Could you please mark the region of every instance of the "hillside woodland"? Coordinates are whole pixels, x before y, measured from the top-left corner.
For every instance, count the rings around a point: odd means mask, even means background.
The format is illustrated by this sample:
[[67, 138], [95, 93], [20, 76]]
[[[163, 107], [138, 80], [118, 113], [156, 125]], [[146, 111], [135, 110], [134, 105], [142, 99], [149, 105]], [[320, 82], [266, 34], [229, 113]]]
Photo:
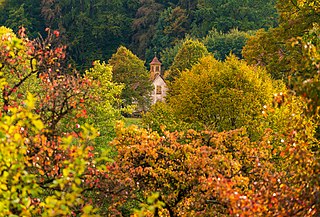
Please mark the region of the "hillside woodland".
[[[320, 4], [318, 0], [248, 0], [244, 1], [228, 0], [80, 0], [2, 0], [0, 7], [0, 216], [129, 216], [137, 217], [220, 216], [254, 216], [313, 217], [320, 216], [320, 142]], [[151, 82], [148, 64], [155, 55], [161, 60], [163, 69], [161, 76], [167, 84], [167, 100], [150, 105]], [[142, 112], [137, 126], [128, 124], [128, 117], [139, 108]]]
[[[246, 33], [251, 30], [256, 30], [262, 28], [268, 29], [277, 25], [278, 15], [275, 9], [275, 0], [262, 1], [208, 0], [204, 1], [192, 0], [173, 0], [169, 1], [159, 0], [83, 0], [79, 1], [69, 0], [58, 1], [54, 0], [10, 0], [3, 3], [1, 10], [0, 23], [11, 28], [16, 32], [22, 24], [26, 29], [30, 38], [36, 38], [38, 34], [45, 35], [45, 28], [60, 30], [62, 42], [67, 46], [68, 59], [76, 64], [78, 68], [88, 69], [94, 60], [108, 60], [120, 45], [127, 47], [141, 59], [151, 60], [155, 52], [159, 53], [166, 49], [172, 47], [187, 36], [205, 39], [210, 44], [209, 49], [216, 50], [218, 58], [223, 58], [232, 50], [237, 50], [239, 55], [241, 48], [232, 46], [243, 46]], [[230, 33], [234, 35], [231, 40], [241, 40], [233, 45], [230, 39], [222, 40], [220, 38], [227, 38]], [[220, 49], [224, 42], [228, 48]]]

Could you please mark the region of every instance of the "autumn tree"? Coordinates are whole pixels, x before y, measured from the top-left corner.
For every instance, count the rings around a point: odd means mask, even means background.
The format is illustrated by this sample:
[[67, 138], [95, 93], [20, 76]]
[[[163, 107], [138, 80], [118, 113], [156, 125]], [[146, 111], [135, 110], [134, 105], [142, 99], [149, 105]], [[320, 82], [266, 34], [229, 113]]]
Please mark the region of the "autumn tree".
[[[24, 102], [26, 106], [18, 106], [10, 108], [10, 116], [4, 114], [1, 118], [1, 125], [0, 129], [1, 135], [1, 155], [0, 160], [2, 176], [0, 182], [1, 190], [0, 205], [1, 214], [8, 216], [12, 215], [23, 216], [41, 215], [46, 216], [69, 215], [76, 213], [90, 216], [94, 216], [95, 211], [92, 206], [86, 203], [82, 195], [83, 189], [80, 178], [84, 174], [86, 165], [89, 161], [89, 150], [82, 146], [79, 138], [79, 146], [72, 146], [70, 143], [72, 138], [61, 138], [64, 146], [60, 146], [59, 152], [69, 153], [67, 158], [55, 165], [46, 159], [54, 154], [57, 159], [61, 154], [50, 152], [49, 156], [41, 156], [41, 152], [49, 151], [51, 147], [42, 146], [40, 152], [35, 153], [33, 150], [40, 143], [47, 142], [46, 145], [50, 145], [41, 132], [44, 126], [38, 115], [34, 114], [35, 100], [30, 93]], [[46, 171], [45, 167], [51, 167], [55, 168], [51, 172]], [[88, 139], [89, 134], [85, 134], [83, 138]], [[31, 154], [36, 154], [35, 158]], [[53, 178], [54, 181], [49, 181]]]
[[226, 214], [227, 201], [220, 198], [218, 192], [208, 197], [204, 194], [207, 184], [207, 178], [213, 180], [219, 177], [227, 176], [231, 178], [245, 180], [242, 176], [241, 167], [238, 161], [234, 159], [229, 152], [229, 145], [234, 144], [248, 144], [247, 138], [239, 136], [244, 132], [238, 131], [216, 134], [209, 132], [198, 133], [198, 132], [191, 130], [187, 133], [166, 133], [161, 137], [155, 132], [151, 133], [143, 129], [137, 129], [135, 125], [127, 129], [122, 128], [120, 124], [117, 131], [117, 137], [112, 144], [118, 149], [118, 155], [115, 159], [114, 163], [110, 168], [110, 177], [114, 179], [116, 191], [120, 195], [114, 195], [114, 200], [111, 207], [121, 211], [121, 207], [127, 202], [138, 201], [143, 200], [146, 204], [146, 199], [154, 192], [159, 192], [159, 200], [164, 203], [163, 210], [157, 209], [155, 215], [176, 216], [184, 215], [191, 216], [209, 214], [213, 215]]
[[1, 108], [2, 112], [7, 113], [9, 106], [13, 106], [17, 105], [22, 102], [20, 98], [25, 98], [28, 91], [34, 93], [33, 88], [31, 88], [32, 84], [38, 85], [37, 84], [35, 61], [31, 58], [32, 48], [27, 47], [27, 42], [20, 39], [14, 34], [12, 30], [5, 27], [0, 27], [0, 36], [1, 38], [0, 45], [2, 48], [0, 57], [1, 63], [2, 84], [1, 93]]
[[[265, 129], [270, 128], [278, 133], [282, 133], [287, 130], [295, 128], [295, 123], [292, 119], [298, 117], [304, 117], [304, 112], [305, 106], [300, 98], [296, 96], [291, 92], [287, 90], [282, 82], [271, 79], [270, 75], [262, 68], [249, 66], [242, 60], [238, 60], [235, 56], [228, 57], [224, 63], [217, 60], [211, 55], [201, 58], [199, 63], [195, 65], [189, 70], [183, 71], [180, 77], [176, 79], [169, 92], [166, 104], [155, 104], [143, 117], [143, 122], [146, 127], [158, 131], [161, 135], [161, 129], [165, 129], [172, 132], [176, 130], [183, 131], [189, 128], [200, 130], [203, 129], [213, 129], [219, 131], [237, 129], [243, 127], [247, 128], [248, 133], [251, 139], [256, 140], [264, 133]], [[286, 97], [293, 102], [285, 106], [281, 106], [281, 98]], [[266, 110], [275, 110], [271, 115], [266, 115]], [[312, 130], [306, 121], [304, 129]]]
[[[96, 211], [83, 196], [85, 187], [82, 180], [91, 175], [87, 169], [87, 165], [93, 161], [92, 148], [88, 146], [97, 134], [96, 130], [86, 124], [76, 131], [77, 115], [81, 115], [81, 105], [87, 97], [90, 80], [66, 71], [72, 70], [64, 67], [63, 62], [65, 58], [64, 47], [54, 43], [59, 36], [59, 32], [48, 30], [48, 38], [43, 38], [33, 41], [28, 41], [23, 28], [20, 32], [20, 37], [16, 36], [11, 30], [1, 27], [1, 69], [2, 73], [1, 92], [2, 101], [1, 130], [1, 174], [5, 174], [1, 180], [1, 213], [7, 215], [40, 215], [49, 216], [80, 214], [92, 216]], [[68, 124], [64, 124], [63, 120], [69, 120]]]
[[[8, 159], [12, 164], [2, 170], [6, 175], [0, 184], [3, 194], [11, 197], [13, 201], [8, 201], [8, 197], [3, 198], [3, 213], [21, 215], [30, 214], [35, 215], [40, 213], [47, 216], [62, 215], [84, 215], [91, 216], [96, 213], [97, 198], [105, 192], [101, 188], [108, 184], [105, 163], [110, 160], [107, 156], [109, 151], [104, 151], [110, 138], [109, 134], [111, 126], [120, 115], [119, 105], [121, 101], [119, 97], [123, 86], [112, 82], [111, 66], [104, 63], [96, 62], [93, 67], [82, 76], [66, 62], [66, 46], [61, 44], [59, 31], [47, 29], [48, 37], [31, 40], [27, 39], [24, 29], [20, 30], [18, 37], [9, 29], [1, 27], [0, 32], [1, 39], [0, 44], [2, 48], [0, 58], [2, 76], [0, 81], [1, 87], [1, 112], [3, 120], [0, 130], [5, 136], [1, 143], [4, 150], [8, 147], [12, 147], [6, 155], [14, 157]], [[28, 193], [14, 194], [16, 188]], [[7, 160], [3, 158], [0, 163], [7, 164]], [[15, 182], [7, 181], [16, 176]], [[98, 130], [92, 127], [88, 123], [97, 126]], [[11, 126], [13, 131], [7, 131]]]
[[[319, 192], [319, 182], [315, 171], [319, 170], [319, 141], [312, 137], [314, 131], [296, 130], [303, 127], [304, 120], [296, 121], [296, 127], [293, 129], [287, 125], [282, 126], [284, 133], [276, 135], [271, 139], [267, 141], [272, 144], [272, 140], [284, 143], [273, 150], [272, 155], [276, 158], [282, 160], [281, 170], [264, 173], [264, 177], [262, 181], [253, 183], [251, 190], [248, 194], [238, 195], [233, 206], [233, 213], [236, 215], [248, 216], [260, 214], [262, 216], [315, 216], [319, 215], [319, 204], [317, 199]], [[304, 105], [304, 109], [299, 115], [306, 116], [317, 117], [319, 104], [318, 72], [319, 52], [319, 44], [316, 36], [318, 32], [317, 17], [319, 13], [317, 1], [278, 1], [278, 9], [280, 13], [280, 26], [267, 32], [261, 31], [249, 41], [247, 48], [243, 53], [248, 55], [248, 60], [257, 65], [266, 65], [267, 69], [274, 76], [280, 77], [287, 81], [289, 86], [306, 100], [308, 106]], [[276, 96], [278, 101], [282, 104], [293, 104], [292, 99], [282, 96]], [[265, 171], [263, 165], [259, 164], [260, 168], [256, 169]], [[275, 110], [267, 110], [267, 116]], [[254, 51], [258, 52], [265, 48], [264, 52], [258, 54]], [[319, 121], [315, 125], [319, 127]], [[294, 112], [291, 116], [295, 116]]]
[[244, 61], [240, 61], [234, 56], [228, 57], [225, 62], [220, 62], [216, 60], [211, 55], [200, 59], [199, 63], [193, 66], [191, 70], [182, 71], [181, 77], [176, 79], [169, 92], [168, 103], [173, 109], [174, 113], [182, 120], [189, 123], [201, 123], [201, 125], [220, 131], [240, 128], [243, 126], [251, 126], [261, 114], [261, 106], [270, 104], [274, 93], [278, 92], [282, 87], [272, 80], [264, 70], [248, 66]]
[[149, 106], [150, 102], [150, 92], [152, 89], [149, 72], [146, 69], [142, 60], [141, 60], [129, 50], [121, 45], [115, 54], [109, 59], [109, 63], [112, 67], [113, 79], [114, 82], [121, 83], [125, 85], [120, 98], [124, 100], [124, 106], [131, 105], [135, 103], [137, 104], [137, 109], [141, 110], [145, 110]]
[[319, 77], [317, 72], [319, 71], [319, 43], [316, 35], [319, 35], [319, 24], [318, 20], [319, 14], [319, 7], [317, 2], [312, 0], [308, 1], [300, 1], [296, 2], [283, 0], [285, 1], [278, 1], [277, 7], [280, 15], [280, 20], [279, 27], [265, 31], [258, 31], [255, 36], [251, 37], [244, 49], [243, 54], [249, 64], [264, 65], [274, 78], [280, 78], [285, 80], [287, 84], [301, 95], [306, 96], [309, 103], [309, 109], [315, 113], [319, 104], [319, 91], [318, 87]]
[[[118, 126], [116, 139], [112, 143], [118, 151], [118, 155], [110, 166], [110, 181], [115, 188], [109, 193], [114, 194], [111, 204], [110, 211], [121, 214], [125, 204], [132, 204], [136, 201], [147, 204], [147, 198], [154, 192], [158, 192], [157, 199], [164, 204], [154, 209], [154, 216], [212, 216], [236, 215], [251, 216], [317, 216], [319, 209], [317, 198], [319, 191], [319, 184], [316, 171], [319, 167], [317, 155], [312, 151], [312, 147], [320, 145], [313, 137], [314, 130], [303, 131], [306, 119], [294, 116], [295, 128], [288, 122], [288, 130], [281, 133], [268, 129], [258, 141], [252, 142], [243, 128], [219, 133], [207, 130], [198, 132], [193, 130], [171, 133], [164, 131], [161, 137], [155, 132], [151, 132], [132, 126], [124, 129], [122, 125]], [[283, 106], [288, 106], [293, 101], [283, 98]], [[271, 109], [265, 112], [272, 116], [275, 110]]]
[[[283, 133], [279, 133], [271, 132], [264, 136], [265, 141], [259, 144], [264, 147], [264, 152], [263, 156], [257, 156], [255, 160], [256, 164], [253, 168], [252, 173], [257, 175], [261, 174], [261, 179], [253, 178], [252, 182], [248, 185], [248, 191], [244, 192], [234, 191], [234, 187], [238, 184], [235, 182], [224, 188], [224, 194], [229, 198], [231, 207], [230, 213], [235, 215], [250, 216], [318, 216], [320, 212], [318, 200], [318, 196], [320, 189], [320, 185], [317, 173], [319, 169], [319, 142], [314, 136], [315, 124], [309, 121], [308, 126], [313, 125], [309, 130], [305, 130], [305, 122], [309, 119], [305, 119], [305, 113], [301, 113], [302, 118], [295, 117], [295, 122], [294, 126], [289, 122], [282, 126]], [[290, 98], [276, 96], [275, 98], [284, 106], [290, 107], [293, 102]], [[276, 110], [270, 109], [266, 111], [266, 115], [273, 115]], [[296, 116], [294, 112], [291, 116]]]
[[[132, 126], [126, 129], [120, 124], [117, 128], [117, 136], [112, 143], [119, 153], [114, 162], [110, 166], [110, 185], [116, 187], [110, 193], [115, 195], [111, 201], [110, 211], [120, 214], [125, 210], [125, 204], [148, 203], [147, 198], [154, 192], [158, 192], [157, 200], [164, 203], [154, 209], [154, 216], [212, 216], [236, 215], [249, 216], [318, 216], [320, 207], [318, 203], [319, 185], [317, 170], [319, 170], [319, 142], [314, 136], [316, 124], [304, 114], [305, 103], [287, 92], [280, 92], [271, 96], [272, 104], [267, 106], [260, 105], [261, 115], [258, 121], [265, 124], [263, 130], [258, 139], [251, 136], [243, 128], [229, 131], [217, 132], [208, 130], [202, 131], [186, 130], [182, 132], [177, 131], [170, 133], [165, 130], [165, 125], [161, 127], [162, 135]], [[167, 115], [161, 111], [171, 111], [158, 104], [157, 113]], [[168, 126], [172, 123], [166, 122]]]

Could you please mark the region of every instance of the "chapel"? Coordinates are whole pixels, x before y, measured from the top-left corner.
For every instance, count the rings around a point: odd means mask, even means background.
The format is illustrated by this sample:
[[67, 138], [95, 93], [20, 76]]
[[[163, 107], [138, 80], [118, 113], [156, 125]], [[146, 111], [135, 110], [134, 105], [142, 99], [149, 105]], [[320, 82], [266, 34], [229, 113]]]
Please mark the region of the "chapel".
[[150, 78], [152, 82], [152, 84], [154, 88], [151, 94], [151, 103], [152, 105], [156, 103], [158, 101], [165, 101], [167, 87], [166, 83], [161, 74], [161, 67], [162, 63], [160, 62], [156, 56], [155, 56], [151, 62], [150, 63]]

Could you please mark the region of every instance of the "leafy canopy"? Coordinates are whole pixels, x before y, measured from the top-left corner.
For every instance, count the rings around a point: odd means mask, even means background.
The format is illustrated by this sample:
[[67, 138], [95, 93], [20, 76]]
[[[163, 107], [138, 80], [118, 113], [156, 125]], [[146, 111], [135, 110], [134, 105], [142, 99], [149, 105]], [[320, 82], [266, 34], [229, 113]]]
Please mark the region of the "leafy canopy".
[[278, 92], [284, 87], [271, 79], [269, 75], [263, 69], [249, 66], [243, 61], [239, 61], [236, 57], [232, 56], [227, 58], [225, 62], [221, 62], [217, 60], [211, 55], [200, 59], [198, 64], [194, 65], [191, 70], [182, 71], [181, 77], [176, 79], [169, 92], [168, 101], [169, 106], [173, 109], [175, 115], [180, 119], [188, 123], [197, 123], [203, 126], [220, 131], [235, 129], [245, 126], [252, 126], [254, 130], [253, 124], [261, 117], [261, 109], [264, 105], [268, 105], [272, 102], [273, 94]]
[[179, 49], [177, 54], [175, 55], [174, 60], [168, 71], [165, 74], [165, 78], [170, 81], [174, 81], [175, 79], [179, 77], [182, 71], [187, 69], [191, 69], [192, 66], [198, 62], [200, 58], [207, 55], [208, 51], [204, 44], [199, 41], [200, 40], [186, 39], [188, 40], [184, 41], [180, 49]]
[[113, 80], [115, 82], [124, 84], [125, 86], [122, 92], [121, 97], [123, 100], [125, 106], [131, 105], [136, 102], [138, 109], [144, 110], [149, 106], [150, 102], [150, 93], [152, 89], [149, 72], [146, 69], [142, 60], [141, 60], [129, 50], [121, 45], [115, 54], [113, 54], [111, 58], [108, 62], [112, 66]]

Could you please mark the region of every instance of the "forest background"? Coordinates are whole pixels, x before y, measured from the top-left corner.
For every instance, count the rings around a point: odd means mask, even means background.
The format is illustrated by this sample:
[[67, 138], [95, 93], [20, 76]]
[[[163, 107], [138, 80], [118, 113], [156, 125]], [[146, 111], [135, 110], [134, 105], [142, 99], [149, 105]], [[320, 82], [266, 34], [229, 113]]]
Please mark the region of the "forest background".
[[[216, 57], [223, 60], [230, 51], [240, 56], [242, 47], [245, 42], [245, 37], [248, 31], [263, 28], [267, 29], [277, 25], [278, 16], [275, 6], [275, 0], [239, 1], [227, 1], [213, 0], [209, 1], [175, 0], [170, 1], [140, 0], [93, 0], [69, 1], [11, 0], [5, 2], [1, 10], [0, 23], [17, 31], [22, 24], [27, 30], [29, 37], [34, 38], [40, 34], [45, 35], [45, 27], [59, 30], [71, 61], [80, 69], [88, 69], [94, 60], [108, 60], [120, 45], [127, 47], [140, 58], [150, 62], [155, 52], [159, 54], [172, 47], [187, 36], [198, 38], [205, 41], [209, 51], [216, 52]], [[166, 68], [172, 63], [163, 60]]]

